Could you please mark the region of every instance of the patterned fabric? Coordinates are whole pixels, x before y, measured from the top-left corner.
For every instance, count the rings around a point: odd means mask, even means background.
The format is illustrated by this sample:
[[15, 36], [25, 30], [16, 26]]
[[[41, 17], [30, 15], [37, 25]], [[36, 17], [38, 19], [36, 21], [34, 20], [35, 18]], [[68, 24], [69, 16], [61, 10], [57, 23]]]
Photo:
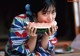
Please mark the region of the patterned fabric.
[[[19, 55], [23, 56], [21, 55], [26, 56], [54, 56], [55, 54], [54, 47], [55, 49], [55, 43], [57, 43], [57, 39], [53, 36], [55, 35], [50, 36], [50, 38], [48, 44], [48, 49], [47, 50], [43, 49], [43, 48], [40, 43], [41, 38], [38, 38], [37, 45], [34, 51], [31, 53], [27, 44], [27, 39], [28, 41], [30, 37], [29, 36], [28, 34], [27, 36], [27, 32], [25, 30], [25, 26], [27, 26], [27, 22], [31, 21], [30, 20], [30, 19], [26, 14], [22, 14], [20, 15], [15, 17], [13, 20], [10, 30], [10, 37], [9, 41], [6, 46], [6, 51], [9, 56], [13, 55], [16, 56], [21, 56]], [[40, 37], [39, 35], [38, 37]]]

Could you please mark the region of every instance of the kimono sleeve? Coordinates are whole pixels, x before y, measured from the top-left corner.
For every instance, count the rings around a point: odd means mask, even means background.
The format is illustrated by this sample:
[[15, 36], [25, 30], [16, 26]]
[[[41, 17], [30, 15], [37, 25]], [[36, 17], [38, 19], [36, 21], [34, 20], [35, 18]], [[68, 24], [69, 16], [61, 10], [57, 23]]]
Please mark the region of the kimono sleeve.
[[23, 54], [30, 54], [30, 52], [29, 48], [27, 44], [25, 44], [25, 40], [26, 42], [29, 38], [29, 35], [28, 37], [26, 30], [25, 32], [24, 25], [26, 23], [23, 22], [23, 18], [21, 18], [17, 16], [17, 17], [14, 18], [10, 29], [10, 44], [13, 51], [15, 50]]
[[52, 36], [51, 35], [48, 43], [48, 51], [50, 52], [52, 52], [56, 49], [54, 49], [58, 41], [56, 37]]
[[37, 50], [42, 53], [42, 52], [46, 54], [47, 52], [47, 56], [49, 54], [55, 54], [55, 46], [57, 43], [57, 38], [53, 35], [51, 36], [49, 36], [49, 38], [48, 47], [46, 51], [42, 46], [40, 41], [38, 47], [37, 45]]

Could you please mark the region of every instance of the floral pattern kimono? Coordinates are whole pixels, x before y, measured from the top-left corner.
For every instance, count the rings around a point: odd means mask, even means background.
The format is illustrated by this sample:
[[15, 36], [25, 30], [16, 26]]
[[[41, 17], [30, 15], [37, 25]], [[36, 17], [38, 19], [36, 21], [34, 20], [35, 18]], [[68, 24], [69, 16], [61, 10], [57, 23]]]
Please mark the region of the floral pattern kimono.
[[37, 41], [38, 39], [37, 44], [34, 51], [31, 53], [28, 46], [27, 41], [29, 40], [30, 36], [26, 34], [28, 33], [25, 31], [25, 26], [27, 26], [27, 22], [30, 22], [31, 19], [29, 18], [27, 14], [21, 14], [17, 16], [13, 19], [13, 20], [10, 30], [10, 36], [8, 37], [10, 37], [8, 42], [6, 46], [6, 52], [9, 56], [13, 55], [14, 56], [55, 56], [55, 52], [54, 48], [55, 50], [55, 45], [57, 42], [57, 40], [55, 36], [54, 35], [50, 36], [48, 44], [48, 46], [47, 50], [43, 49], [43, 48], [40, 43], [41, 37], [42, 35], [39, 34], [38, 37]]

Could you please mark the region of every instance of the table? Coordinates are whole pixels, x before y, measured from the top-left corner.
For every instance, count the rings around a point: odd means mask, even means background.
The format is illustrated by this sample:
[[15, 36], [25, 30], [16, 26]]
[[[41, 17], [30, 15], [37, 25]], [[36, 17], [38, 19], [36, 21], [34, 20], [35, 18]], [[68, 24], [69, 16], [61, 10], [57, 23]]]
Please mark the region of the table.
[[56, 54], [56, 56], [80, 56], [80, 52], [74, 52], [76, 53], [72, 53], [62, 54]]
[[[56, 54], [56, 56], [80, 56], [80, 50], [74, 49], [75, 51], [71, 53], [61, 54]], [[71, 41], [62, 41], [64, 42], [59, 42], [57, 46], [57, 48], [61, 48], [63, 44], [68, 43], [66, 44], [71, 44], [73, 42]]]

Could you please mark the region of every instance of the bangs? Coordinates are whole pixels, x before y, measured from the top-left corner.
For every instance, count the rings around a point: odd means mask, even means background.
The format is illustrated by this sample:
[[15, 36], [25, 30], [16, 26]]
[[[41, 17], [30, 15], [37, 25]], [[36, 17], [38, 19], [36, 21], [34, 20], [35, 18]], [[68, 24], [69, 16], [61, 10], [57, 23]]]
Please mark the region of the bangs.
[[[50, 6], [52, 6], [54, 10], [55, 5], [55, 1], [53, 0], [28, 0], [28, 2], [31, 6], [30, 7], [32, 13], [37, 14], [38, 12], [42, 10], [44, 12], [46, 12]], [[36, 7], [36, 11], [35, 9]]]
[[44, 6], [42, 10], [43, 12], [47, 12], [49, 8], [49, 7], [53, 7], [53, 10], [55, 8], [55, 4], [53, 0], [46, 0], [46, 3], [45, 1]]

